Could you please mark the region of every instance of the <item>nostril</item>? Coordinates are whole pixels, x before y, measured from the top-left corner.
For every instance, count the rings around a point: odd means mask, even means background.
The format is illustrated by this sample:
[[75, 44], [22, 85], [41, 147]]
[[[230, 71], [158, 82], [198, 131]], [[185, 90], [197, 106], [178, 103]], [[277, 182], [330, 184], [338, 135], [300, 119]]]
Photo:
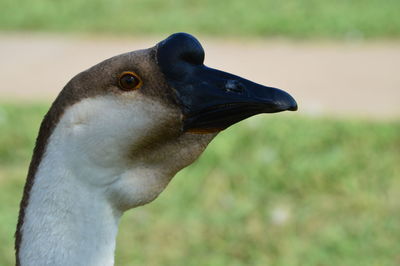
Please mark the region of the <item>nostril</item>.
[[227, 80], [224, 87], [225, 91], [230, 92], [238, 93], [239, 94], [243, 94], [243, 93], [245, 90], [245, 88], [243, 84], [236, 80]]

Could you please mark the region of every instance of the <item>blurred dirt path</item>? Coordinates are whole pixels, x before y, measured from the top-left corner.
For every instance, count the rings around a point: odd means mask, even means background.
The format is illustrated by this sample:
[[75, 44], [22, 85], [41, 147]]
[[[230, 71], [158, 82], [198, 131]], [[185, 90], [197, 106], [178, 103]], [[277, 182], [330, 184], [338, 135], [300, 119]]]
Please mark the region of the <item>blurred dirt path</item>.
[[[400, 117], [400, 42], [340, 43], [316, 42], [294, 42], [271, 40], [247, 42], [243, 39], [237, 41], [229, 40], [200, 38], [206, 51], [206, 64], [242, 76], [260, 83], [285, 89], [297, 99], [301, 112], [316, 114], [324, 113], [355, 116], [383, 118], [390, 117]], [[23, 100], [52, 100], [65, 84], [77, 73], [107, 58], [120, 53], [152, 46], [166, 36], [148, 39], [110, 38], [95, 37], [89, 38], [55, 35], [27, 34], [10, 34], [0, 33], [0, 102]]]

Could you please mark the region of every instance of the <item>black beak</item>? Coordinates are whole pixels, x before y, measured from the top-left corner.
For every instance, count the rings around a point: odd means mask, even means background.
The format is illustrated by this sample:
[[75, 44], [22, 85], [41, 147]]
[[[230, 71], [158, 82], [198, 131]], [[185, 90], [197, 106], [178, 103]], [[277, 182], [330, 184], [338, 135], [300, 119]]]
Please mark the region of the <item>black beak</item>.
[[213, 132], [222, 130], [248, 117], [262, 113], [273, 113], [288, 110], [297, 111], [297, 102], [287, 93], [279, 89], [261, 85], [228, 73], [207, 67], [203, 64], [204, 60], [204, 50], [197, 39], [187, 33], [175, 33], [157, 45], [157, 62], [169, 85], [175, 90], [177, 101], [181, 106], [184, 116], [184, 130], [198, 132]]

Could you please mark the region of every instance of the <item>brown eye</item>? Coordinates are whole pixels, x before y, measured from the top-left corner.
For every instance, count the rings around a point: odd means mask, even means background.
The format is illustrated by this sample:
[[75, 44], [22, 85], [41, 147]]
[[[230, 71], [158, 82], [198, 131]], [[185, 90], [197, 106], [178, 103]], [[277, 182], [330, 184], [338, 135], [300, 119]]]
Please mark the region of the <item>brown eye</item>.
[[121, 89], [126, 91], [133, 90], [140, 88], [142, 84], [142, 81], [136, 73], [130, 72], [123, 72], [120, 76], [119, 81], [119, 85]]

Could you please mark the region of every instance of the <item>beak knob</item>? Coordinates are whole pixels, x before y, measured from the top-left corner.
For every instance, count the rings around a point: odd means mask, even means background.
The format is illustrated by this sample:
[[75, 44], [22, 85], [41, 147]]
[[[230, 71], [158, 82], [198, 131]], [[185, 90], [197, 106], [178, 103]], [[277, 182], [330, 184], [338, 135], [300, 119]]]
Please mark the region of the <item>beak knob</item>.
[[205, 56], [204, 50], [199, 41], [193, 36], [189, 34], [185, 33], [175, 33], [164, 40], [157, 44], [157, 59], [159, 66], [163, 69], [165, 73], [169, 78], [173, 78], [180, 79], [183, 75], [187, 74], [187, 71], [191, 69], [186, 66], [191, 65], [203, 65]]

